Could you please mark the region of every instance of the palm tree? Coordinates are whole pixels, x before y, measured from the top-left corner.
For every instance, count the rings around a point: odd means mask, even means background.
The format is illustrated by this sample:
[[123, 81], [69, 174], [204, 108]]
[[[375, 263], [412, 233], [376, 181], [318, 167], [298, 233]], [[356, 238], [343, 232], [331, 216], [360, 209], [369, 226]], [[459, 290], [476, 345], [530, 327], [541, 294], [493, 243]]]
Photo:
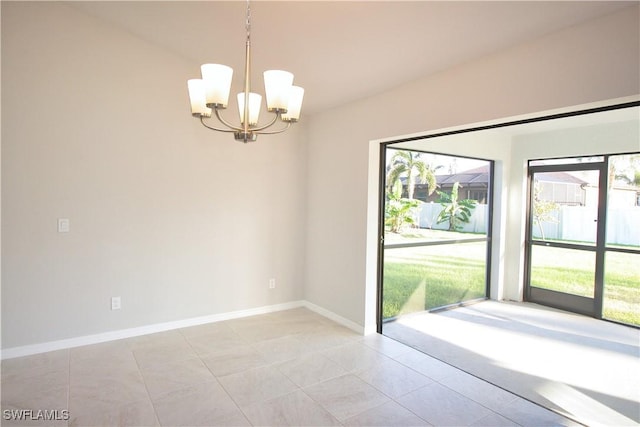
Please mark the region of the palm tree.
[[402, 176], [406, 176], [407, 194], [407, 199], [413, 199], [415, 183], [416, 176], [421, 184], [427, 184], [429, 196], [436, 190], [436, 181], [435, 172], [440, 166], [433, 168], [427, 163], [420, 159], [420, 153], [406, 150], [397, 150], [391, 158], [390, 164], [387, 175], [387, 187], [389, 193], [395, 182], [399, 181]]

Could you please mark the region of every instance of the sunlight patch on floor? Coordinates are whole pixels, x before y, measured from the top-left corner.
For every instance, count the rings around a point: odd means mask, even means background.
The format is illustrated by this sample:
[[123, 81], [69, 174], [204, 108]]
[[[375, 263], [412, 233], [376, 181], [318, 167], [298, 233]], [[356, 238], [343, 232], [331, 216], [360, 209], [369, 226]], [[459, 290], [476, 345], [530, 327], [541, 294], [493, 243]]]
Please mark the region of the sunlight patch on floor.
[[542, 387], [538, 387], [536, 390], [540, 395], [553, 402], [570, 414], [579, 414], [593, 421], [593, 425], [607, 425], [630, 426], [637, 425], [636, 422], [629, 418], [574, 388], [565, 384], [554, 382], [549, 382]]
[[[401, 328], [410, 328], [414, 333], [407, 332], [404, 336], [414, 339], [419, 336], [415, 331], [425, 334], [423, 340], [418, 339], [416, 347], [431, 355], [488, 381], [542, 404], [548, 402], [567, 414], [591, 425], [636, 425], [640, 417], [640, 390], [637, 386], [640, 382], [639, 331], [623, 326], [526, 304], [487, 302], [437, 313], [418, 313], [400, 318], [394, 323]], [[402, 329], [397, 329], [389, 335], [403, 337]], [[388, 330], [394, 331], [392, 323]]]

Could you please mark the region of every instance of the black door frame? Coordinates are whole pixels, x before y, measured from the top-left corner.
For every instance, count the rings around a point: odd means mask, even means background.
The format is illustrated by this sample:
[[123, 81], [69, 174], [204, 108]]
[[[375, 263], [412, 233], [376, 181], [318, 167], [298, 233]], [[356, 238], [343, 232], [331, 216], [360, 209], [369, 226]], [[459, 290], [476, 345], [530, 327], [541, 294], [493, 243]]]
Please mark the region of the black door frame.
[[[608, 156], [602, 156], [604, 161], [596, 162], [552, 165], [528, 166], [528, 188], [526, 224], [525, 253], [526, 266], [525, 273], [524, 300], [601, 319], [603, 300], [604, 274], [604, 264], [606, 223], [607, 185]], [[534, 178], [535, 173], [558, 172], [592, 171], [599, 171], [598, 194], [597, 229], [595, 245], [533, 239], [533, 225], [532, 205]], [[595, 252], [594, 291], [594, 297], [590, 298], [531, 286], [532, 270], [531, 256], [533, 246], [542, 246]]]
[[[607, 252], [630, 253], [640, 255], [640, 249], [617, 247], [607, 245], [606, 236], [608, 205], [610, 158], [627, 154], [638, 154], [634, 153], [614, 153], [598, 155], [589, 155], [588, 157], [602, 157], [602, 161], [578, 164], [572, 164], [528, 166], [527, 182], [528, 186], [525, 251], [524, 300], [593, 317], [602, 320], [616, 321], [603, 317], [605, 277], [605, 258]], [[569, 171], [579, 171], [582, 170], [599, 170], [598, 195], [597, 226], [596, 240], [595, 245], [588, 245], [565, 242], [557, 242], [537, 240], [532, 238], [533, 220], [531, 211], [533, 180], [533, 175], [538, 172]], [[583, 250], [595, 252], [594, 291], [593, 299], [546, 289], [531, 287], [531, 257], [532, 247], [536, 245], [569, 249]]]

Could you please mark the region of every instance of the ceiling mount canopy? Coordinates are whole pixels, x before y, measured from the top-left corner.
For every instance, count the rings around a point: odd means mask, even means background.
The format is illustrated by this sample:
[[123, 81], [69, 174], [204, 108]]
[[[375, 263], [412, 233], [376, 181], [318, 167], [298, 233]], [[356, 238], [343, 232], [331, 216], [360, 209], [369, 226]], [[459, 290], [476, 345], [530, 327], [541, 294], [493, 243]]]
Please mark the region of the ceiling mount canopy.
[[[201, 79], [188, 79], [188, 88], [192, 115], [199, 118], [202, 124], [207, 128], [218, 131], [233, 133], [236, 140], [246, 142], [255, 141], [258, 134], [274, 134], [286, 131], [291, 125], [299, 119], [304, 92], [303, 88], [293, 85], [293, 74], [289, 72], [280, 70], [269, 70], [264, 72], [264, 82], [267, 111], [274, 114], [270, 122], [260, 125], [258, 120], [262, 104], [262, 96], [251, 91], [250, 77], [251, 73], [251, 12], [249, 0], [246, 2], [246, 30], [244, 84], [244, 91], [239, 93], [237, 97], [240, 120], [240, 125], [236, 126], [226, 121], [220, 111], [227, 108], [233, 72], [233, 68], [219, 64], [205, 64], [201, 66]], [[210, 118], [214, 113], [218, 121], [225, 127], [221, 128], [206, 123], [205, 118]], [[269, 129], [279, 120], [285, 124], [282, 128]]]

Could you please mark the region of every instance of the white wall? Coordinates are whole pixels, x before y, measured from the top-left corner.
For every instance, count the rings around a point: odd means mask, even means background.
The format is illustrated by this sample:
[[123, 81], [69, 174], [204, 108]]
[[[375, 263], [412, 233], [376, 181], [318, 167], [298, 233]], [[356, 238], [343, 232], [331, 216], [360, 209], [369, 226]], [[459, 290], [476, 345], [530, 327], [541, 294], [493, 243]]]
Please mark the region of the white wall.
[[[2, 2], [2, 348], [7, 348], [293, 301], [303, 298], [305, 187], [306, 140], [301, 126], [278, 137], [261, 136], [251, 145], [236, 143], [230, 135], [207, 131], [190, 114], [185, 80], [197, 73], [199, 64], [192, 64], [124, 32], [86, 16], [60, 2]], [[71, 232], [57, 233], [57, 218], [70, 218]], [[110, 312], [110, 296], [122, 297], [122, 310]], [[268, 279], [277, 278], [277, 289], [268, 290]]]
[[[306, 299], [370, 329], [375, 327], [375, 228], [376, 214], [377, 144], [369, 141], [472, 123], [632, 95], [640, 93], [638, 5], [615, 14], [574, 27], [538, 40], [426, 78], [384, 94], [314, 116], [309, 131], [307, 267], [305, 285]], [[511, 273], [504, 272], [506, 281], [518, 279]], [[508, 210], [513, 208], [511, 198], [503, 200]], [[473, 153], [482, 152], [484, 147], [474, 147]], [[506, 246], [503, 253], [508, 255], [513, 248]], [[508, 233], [513, 226], [504, 224]], [[520, 208], [516, 197], [515, 207]]]

